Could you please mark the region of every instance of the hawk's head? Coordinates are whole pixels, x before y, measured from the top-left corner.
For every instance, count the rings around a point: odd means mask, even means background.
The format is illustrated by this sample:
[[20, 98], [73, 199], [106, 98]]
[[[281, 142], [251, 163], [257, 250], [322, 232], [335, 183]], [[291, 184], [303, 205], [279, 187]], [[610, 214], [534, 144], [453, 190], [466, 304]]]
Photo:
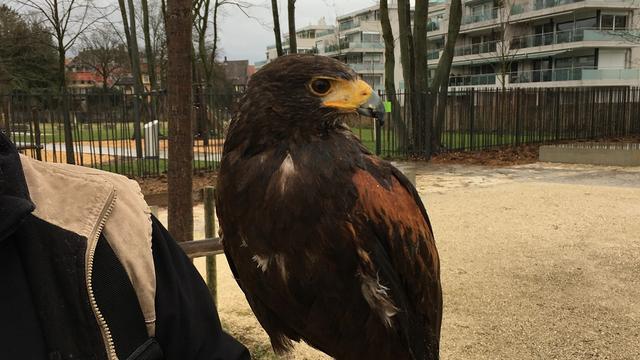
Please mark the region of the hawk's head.
[[276, 121], [283, 124], [310, 126], [334, 123], [341, 115], [359, 113], [366, 116], [375, 117], [382, 123], [384, 108], [378, 96], [367, 83], [360, 79], [356, 73], [344, 63], [328, 57], [298, 54], [280, 57], [266, 65], [251, 78], [242, 111], [248, 118], [257, 116], [259, 112], [272, 113], [269, 126], [277, 126]]

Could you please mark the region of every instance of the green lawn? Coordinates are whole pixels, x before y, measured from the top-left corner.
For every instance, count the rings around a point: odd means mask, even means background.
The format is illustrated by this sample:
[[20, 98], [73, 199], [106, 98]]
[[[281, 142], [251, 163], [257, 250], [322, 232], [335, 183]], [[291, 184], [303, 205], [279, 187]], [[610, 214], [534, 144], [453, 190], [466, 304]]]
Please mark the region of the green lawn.
[[[74, 141], [88, 141], [101, 139], [104, 140], [112, 140], [131, 139], [134, 134], [134, 122], [127, 122], [129, 123], [103, 124], [94, 123], [90, 124], [77, 124], [73, 130], [73, 137]], [[64, 129], [62, 124], [58, 123], [43, 123], [40, 125], [41, 139], [41, 143], [61, 142], [65, 141]], [[31, 142], [30, 131], [25, 132], [18, 128], [18, 131], [13, 130], [13, 135], [16, 139]], [[144, 131], [142, 123], [141, 125], [141, 132]]]
[[[141, 176], [166, 173], [168, 166], [168, 161], [165, 159], [148, 159], [122, 158], [117, 161], [99, 164], [98, 168], [106, 171], [113, 172], [129, 176]], [[197, 159], [194, 163], [194, 169], [197, 171], [213, 170], [219, 168], [219, 161], [210, 161], [206, 162]]]

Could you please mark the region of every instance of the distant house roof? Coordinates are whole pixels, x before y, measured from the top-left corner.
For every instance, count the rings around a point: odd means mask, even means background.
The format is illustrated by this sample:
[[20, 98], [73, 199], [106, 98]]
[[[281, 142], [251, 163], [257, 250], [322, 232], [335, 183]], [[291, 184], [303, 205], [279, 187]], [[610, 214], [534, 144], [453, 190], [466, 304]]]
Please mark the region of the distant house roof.
[[83, 71], [78, 71], [80, 72], [69, 72], [67, 73], [69, 81], [80, 81], [97, 82], [101, 82], [102, 80], [96, 73]]
[[234, 86], [242, 86], [247, 85], [249, 77], [255, 70], [255, 66], [251, 71], [248, 60], [228, 60], [225, 58], [223, 65], [226, 77], [230, 83]]
[[132, 86], [134, 85], [134, 81], [133, 76], [123, 76], [116, 81], [115, 85], [118, 86]]

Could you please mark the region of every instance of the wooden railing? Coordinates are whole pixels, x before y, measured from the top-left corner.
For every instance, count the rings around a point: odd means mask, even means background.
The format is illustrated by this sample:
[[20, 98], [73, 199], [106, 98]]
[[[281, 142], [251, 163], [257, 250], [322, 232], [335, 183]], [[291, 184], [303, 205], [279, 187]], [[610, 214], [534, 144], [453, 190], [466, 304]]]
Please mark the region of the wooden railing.
[[180, 243], [180, 245], [183, 250], [189, 258], [194, 258], [210, 256], [218, 255], [223, 253], [223, 249], [220, 238], [210, 238], [201, 240]]

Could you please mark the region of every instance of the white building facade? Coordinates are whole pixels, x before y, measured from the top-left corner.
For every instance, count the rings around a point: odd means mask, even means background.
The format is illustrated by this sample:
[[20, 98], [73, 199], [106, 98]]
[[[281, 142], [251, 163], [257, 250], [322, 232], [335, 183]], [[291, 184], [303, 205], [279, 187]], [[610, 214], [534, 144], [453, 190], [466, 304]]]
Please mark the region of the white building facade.
[[[463, 0], [463, 14], [461, 30], [457, 41], [450, 79], [451, 88], [522, 87], [630, 86], [640, 86], [640, 0]], [[298, 45], [301, 50], [312, 48], [314, 53], [337, 58], [348, 64], [376, 89], [384, 89], [384, 47], [378, 5], [337, 17], [337, 26], [316, 30], [304, 48]], [[427, 66], [432, 70], [436, 67], [446, 41], [449, 9], [448, 3], [431, 3], [429, 7]], [[389, 1], [390, 20], [395, 39], [395, 82], [398, 89], [404, 88], [400, 58], [397, 7], [394, 1]]]

